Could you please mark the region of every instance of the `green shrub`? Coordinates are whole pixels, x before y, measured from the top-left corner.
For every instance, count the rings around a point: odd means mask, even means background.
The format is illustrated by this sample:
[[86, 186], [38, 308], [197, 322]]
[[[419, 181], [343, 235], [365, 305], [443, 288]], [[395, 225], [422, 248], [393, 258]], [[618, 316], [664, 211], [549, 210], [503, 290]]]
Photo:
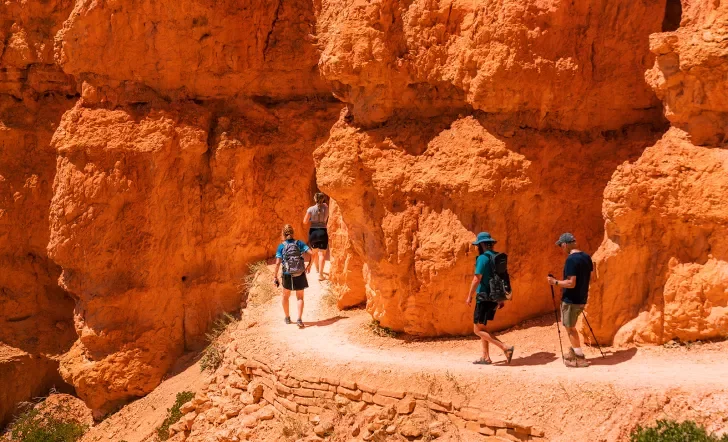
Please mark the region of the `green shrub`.
[[194, 398], [195, 394], [189, 391], [184, 391], [176, 394], [176, 400], [173, 406], [167, 409], [167, 416], [160, 427], [157, 430], [157, 435], [161, 441], [165, 441], [169, 439], [169, 428], [180, 420], [182, 416], [180, 409], [182, 405], [188, 402]]
[[630, 438], [630, 442], [728, 442], [728, 434], [724, 435], [720, 438], [714, 435], [708, 434], [705, 428], [698, 426], [694, 421], [686, 421], [679, 423], [675, 421], [662, 420], [658, 420], [655, 427], [643, 427], [639, 425], [632, 432]]
[[61, 421], [52, 416], [44, 415], [37, 409], [31, 409], [20, 416], [12, 425], [10, 432], [10, 440], [22, 442], [74, 442], [81, 438], [88, 428], [86, 426], [74, 421]]
[[202, 353], [202, 357], [200, 359], [200, 372], [209, 371], [214, 372], [221, 364], [223, 360], [223, 352], [220, 347], [216, 343], [212, 343], [205, 348]]

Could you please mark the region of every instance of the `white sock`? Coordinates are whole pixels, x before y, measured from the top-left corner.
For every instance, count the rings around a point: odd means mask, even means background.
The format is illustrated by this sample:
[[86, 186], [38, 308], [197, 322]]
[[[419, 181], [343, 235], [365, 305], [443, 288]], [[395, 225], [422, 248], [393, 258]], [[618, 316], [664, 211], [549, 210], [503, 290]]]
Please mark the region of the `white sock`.
[[585, 356], [581, 348], [580, 347], [578, 348], [573, 348], [575, 354], [579, 356]]

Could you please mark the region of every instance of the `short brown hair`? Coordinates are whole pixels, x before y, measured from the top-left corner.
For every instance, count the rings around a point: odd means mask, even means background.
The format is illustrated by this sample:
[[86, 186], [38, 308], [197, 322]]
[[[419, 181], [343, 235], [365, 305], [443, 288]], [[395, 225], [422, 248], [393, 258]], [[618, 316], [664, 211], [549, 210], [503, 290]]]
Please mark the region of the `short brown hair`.
[[289, 224], [287, 224], [283, 226], [282, 234], [285, 239], [293, 239], [294, 234], [294, 230], [292, 226]]

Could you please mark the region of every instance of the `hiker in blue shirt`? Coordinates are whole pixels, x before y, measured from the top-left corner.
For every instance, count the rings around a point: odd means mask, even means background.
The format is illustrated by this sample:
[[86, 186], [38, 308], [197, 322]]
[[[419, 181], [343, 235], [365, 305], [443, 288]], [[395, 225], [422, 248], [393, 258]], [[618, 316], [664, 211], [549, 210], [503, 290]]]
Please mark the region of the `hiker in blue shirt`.
[[[306, 273], [310, 271], [313, 260], [311, 249], [304, 242], [294, 239], [294, 231], [291, 225], [285, 225], [282, 232], [283, 242], [278, 247], [276, 253], [276, 265], [274, 273], [274, 282], [277, 287], [280, 284], [278, 278], [278, 271], [282, 264], [282, 278], [283, 292], [282, 303], [285, 316], [285, 324], [291, 324], [289, 309], [289, 299], [291, 291], [295, 291], [297, 300], [298, 319], [296, 323], [299, 328], [303, 328], [304, 324], [302, 320], [302, 316], [304, 305], [304, 289], [308, 287]], [[304, 254], [308, 254], [310, 258], [308, 266], [305, 266]]]
[[508, 365], [512, 361], [514, 346], [508, 346], [487, 331], [486, 326], [487, 322], [494, 319], [496, 311], [504, 306], [504, 302], [495, 302], [489, 299], [490, 289], [490, 281], [493, 276], [490, 261], [495, 254], [494, 246], [497, 241], [487, 232], [480, 232], [472, 244], [478, 247], [479, 255], [476, 259], [475, 272], [466, 302], [469, 307], [472, 302], [473, 293], [477, 290], [474, 314], [474, 333], [482, 339], [482, 357], [474, 362], [474, 364], [490, 365], [492, 361], [489, 355], [489, 344], [495, 345], [504, 352]]

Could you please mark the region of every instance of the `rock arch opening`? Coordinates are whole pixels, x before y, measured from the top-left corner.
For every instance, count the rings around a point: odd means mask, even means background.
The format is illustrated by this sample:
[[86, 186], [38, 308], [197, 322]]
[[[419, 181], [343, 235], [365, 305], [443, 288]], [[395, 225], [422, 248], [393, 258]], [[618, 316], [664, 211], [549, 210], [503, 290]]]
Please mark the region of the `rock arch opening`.
[[680, 0], [667, 0], [666, 4], [665, 13], [662, 25], [662, 32], [671, 32], [677, 30], [680, 26], [681, 21], [682, 17], [682, 5]]

